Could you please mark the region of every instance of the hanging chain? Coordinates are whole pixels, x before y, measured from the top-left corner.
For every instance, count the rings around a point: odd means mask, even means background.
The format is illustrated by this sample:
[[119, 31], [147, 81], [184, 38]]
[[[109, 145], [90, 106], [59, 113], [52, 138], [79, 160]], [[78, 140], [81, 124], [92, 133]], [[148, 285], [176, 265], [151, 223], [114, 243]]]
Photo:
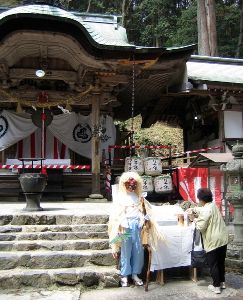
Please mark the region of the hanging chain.
[[133, 58], [132, 75], [132, 95], [131, 112], [131, 145], [133, 145], [134, 131], [134, 114], [135, 98], [135, 59], [133, 54]]

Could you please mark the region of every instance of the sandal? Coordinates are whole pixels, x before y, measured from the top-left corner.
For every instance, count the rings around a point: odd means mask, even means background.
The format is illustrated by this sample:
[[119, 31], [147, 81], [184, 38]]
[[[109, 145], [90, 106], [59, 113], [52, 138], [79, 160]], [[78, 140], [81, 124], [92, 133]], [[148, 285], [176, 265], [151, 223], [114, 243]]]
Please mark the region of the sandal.
[[135, 276], [132, 276], [133, 281], [136, 286], [143, 286], [143, 282], [137, 275], [133, 275]]
[[121, 281], [121, 286], [124, 287], [128, 287], [128, 278], [126, 277], [122, 277], [120, 283]]
[[137, 286], [143, 286], [143, 282], [140, 278], [139, 280], [134, 280], [134, 284]]

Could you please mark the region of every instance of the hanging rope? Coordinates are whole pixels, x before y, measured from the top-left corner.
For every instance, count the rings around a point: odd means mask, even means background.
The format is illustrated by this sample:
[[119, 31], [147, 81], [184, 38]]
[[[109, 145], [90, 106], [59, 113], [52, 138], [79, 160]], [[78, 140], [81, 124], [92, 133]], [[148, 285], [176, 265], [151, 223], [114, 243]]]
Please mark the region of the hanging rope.
[[131, 106], [131, 145], [133, 145], [134, 131], [134, 114], [135, 98], [135, 58], [133, 53], [133, 58], [132, 75], [132, 97], [131, 101], [132, 99]]

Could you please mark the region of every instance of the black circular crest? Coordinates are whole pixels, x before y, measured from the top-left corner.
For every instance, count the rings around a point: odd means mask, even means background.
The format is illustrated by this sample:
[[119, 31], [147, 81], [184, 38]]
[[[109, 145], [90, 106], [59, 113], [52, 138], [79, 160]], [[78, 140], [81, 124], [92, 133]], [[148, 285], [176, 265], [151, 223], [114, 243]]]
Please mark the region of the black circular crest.
[[73, 139], [78, 142], [85, 143], [89, 142], [90, 141], [92, 136], [91, 127], [86, 123], [80, 123], [76, 125], [73, 130]]
[[[42, 113], [43, 113], [41, 109], [37, 109], [37, 110], [33, 112], [31, 116], [32, 120], [32, 121], [37, 127], [42, 128]], [[48, 127], [51, 123], [53, 119], [53, 116], [51, 111], [46, 109], [44, 110], [45, 118], [44, 123], [44, 127]]]
[[8, 129], [8, 125], [9, 127], [7, 119], [3, 116], [0, 116], [0, 138], [2, 138], [6, 133]]

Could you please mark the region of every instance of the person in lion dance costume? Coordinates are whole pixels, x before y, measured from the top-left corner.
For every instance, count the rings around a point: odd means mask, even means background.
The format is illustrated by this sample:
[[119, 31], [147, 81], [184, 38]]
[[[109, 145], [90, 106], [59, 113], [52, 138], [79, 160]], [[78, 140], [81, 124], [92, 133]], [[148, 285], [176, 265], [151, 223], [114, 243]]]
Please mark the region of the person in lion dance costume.
[[[109, 239], [112, 251], [113, 257], [119, 260], [121, 280], [121, 287], [128, 287], [128, 277], [131, 276], [135, 285], [142, 286], [144, 282], [138, 276], [142, 271], [144, 263], [144, 246], [150, 249], [149, 255], [151, 256], [151, 247], [155, 252], [158, 240], [164, 240], [164, 238], [158, 229], [158, 226], [153, 217], [152, 205], [142, 196], [142, 178], [135, 172], [125, 172], [120, 177], [117, 195], [113, 196], [113, 208], [110, 214], [108, 226]], [[145, 290], [147, 290], [150, 270], [149, 271], [150, 266], [148, 265], [147, 277], [145, 286]]]

